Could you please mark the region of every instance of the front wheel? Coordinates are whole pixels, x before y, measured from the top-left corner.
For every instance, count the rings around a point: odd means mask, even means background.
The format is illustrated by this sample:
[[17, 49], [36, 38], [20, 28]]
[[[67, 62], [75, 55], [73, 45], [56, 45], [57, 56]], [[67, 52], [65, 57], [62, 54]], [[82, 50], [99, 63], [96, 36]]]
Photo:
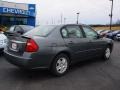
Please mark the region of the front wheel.
[[107, 47], [104, 52], [104, 57], [103, 55], [104, 60], [108, 60], [109, 59], [111, 54], [111, 50], [110, 47]]
[[69, 67], [69, 60], [68, 56], [64, 54], [61, 54], [59, 55], [55, 58], [53, 63], [51, 67], [51, 71], [54, 75], [59, 76], [60, 76], [64, 75], [67, 71]]

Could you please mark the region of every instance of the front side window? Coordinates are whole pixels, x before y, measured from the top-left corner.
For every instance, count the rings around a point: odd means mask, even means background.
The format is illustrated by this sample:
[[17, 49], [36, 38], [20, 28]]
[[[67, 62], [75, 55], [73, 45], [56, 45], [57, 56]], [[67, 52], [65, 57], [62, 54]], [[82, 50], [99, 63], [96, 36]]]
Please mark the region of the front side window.
[[98, 37], [96, 36], [98, 36], [96, 32], [89, 27], [85, 26], [83, 26], [83, 29], [85, 33], [86, 37], [86, 38], [90, 38], [94, 39]]
[[82, 38], [83, 36], [83, 35], [79, 27], [80, 26], [67, 26], [66, 29], [62, 29], [62, 33], [63, 37], [74, 38]]

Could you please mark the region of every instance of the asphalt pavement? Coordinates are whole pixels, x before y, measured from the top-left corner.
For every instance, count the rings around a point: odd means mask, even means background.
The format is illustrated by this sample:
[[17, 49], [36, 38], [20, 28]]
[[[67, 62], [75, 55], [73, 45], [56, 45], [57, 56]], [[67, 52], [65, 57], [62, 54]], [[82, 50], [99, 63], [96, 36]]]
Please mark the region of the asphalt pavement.
[[42, 70], [38, 70], [30, 72], [28, 72], [21, 70], [15, 66], [14, 66], [10, 64], [5, 60], [4, 56], [0, 56], [0, 90], [120, 90], [120, 42], [115, 42], [114, 49], [112, 53], [111, 57], [109, 61], [104, 61], [101, 59], [94, 59], [82, 62], [81, 62], [78, 64], [72, 66], [69, 71], [65, 76], [61, 77], [55, 77], [51, 75], [48, 71]]

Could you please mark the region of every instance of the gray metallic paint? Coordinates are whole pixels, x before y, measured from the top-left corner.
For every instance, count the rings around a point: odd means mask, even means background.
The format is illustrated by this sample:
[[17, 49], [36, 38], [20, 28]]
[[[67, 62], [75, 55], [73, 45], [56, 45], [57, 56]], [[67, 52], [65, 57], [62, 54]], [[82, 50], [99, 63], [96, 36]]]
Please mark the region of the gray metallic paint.
[[[39, 45], [39, 49], [38, 52], [32, 53], [23, 52], [22, 54], [18, 54], [10, 52], [7, 47], [5, 50], [4, 50], [6, 58], [9, 62], [16, 65], [20, 67], [23, 67], [31, 69], [38, 68], [50, 68], [51, 65], [55, 57], [60, 53], [64, 53], [68, 54], [71, 61], [71, 63], [82, 60], [90, 58], [96, 56], [101, 56], [103, 53], [107, 45], [111, 45], [113, 48], [113, 44], [112, 40], [104, 38], [102, 38], [91, 40], [87, 38], [80, 38], [72, 39], [74, 38], [68, 39], [62, 38], [61, 32], [60, 31], [62, 27], [67, 26], [65, 25], [58, 25], [47, 37], [43, 37], [35, 36], [29, 37], [29, 35], [24, 37], [28, 37], [31, 38]], [[20, 40], [25, 42], [27, 40], [24, 40], [17, 38], [18, 42]], [[74, 44], [69, 44], [72, 40]], [[22, 48], [24, 48], [23, 46]]]

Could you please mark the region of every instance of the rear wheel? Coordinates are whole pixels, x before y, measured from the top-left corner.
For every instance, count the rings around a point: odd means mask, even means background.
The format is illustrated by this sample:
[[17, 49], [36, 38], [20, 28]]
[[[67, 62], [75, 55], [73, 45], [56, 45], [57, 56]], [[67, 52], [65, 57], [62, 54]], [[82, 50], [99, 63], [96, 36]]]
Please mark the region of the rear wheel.
[[59, 55], [55, 58], [53, 63], [51, 67], [51, 71], [54, 75], [59, 76], [60, 76], [64, 75], [67, 71], [69, 67], [69, 60], [68, 56], [64, 54], [61, 54]]
[[104, 52], [104, 57], [103, 55], [104, 60], [108, 60], [110, 58], [111, 52], [111, 48], [109, 47], [107, 47]]

